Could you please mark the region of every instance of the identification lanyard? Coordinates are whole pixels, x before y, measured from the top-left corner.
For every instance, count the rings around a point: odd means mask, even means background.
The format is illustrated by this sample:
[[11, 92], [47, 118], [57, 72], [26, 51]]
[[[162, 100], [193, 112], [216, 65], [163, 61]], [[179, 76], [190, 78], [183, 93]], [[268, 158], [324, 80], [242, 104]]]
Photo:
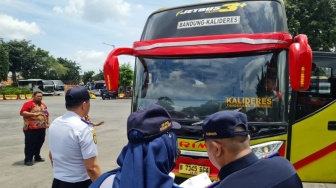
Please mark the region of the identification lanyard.
[[81, 121], [82, 121], [88, 125], [92, 127], [93, 127], [92, 123], [91, 122], [86, 120], [82, 118], [81, 117]]

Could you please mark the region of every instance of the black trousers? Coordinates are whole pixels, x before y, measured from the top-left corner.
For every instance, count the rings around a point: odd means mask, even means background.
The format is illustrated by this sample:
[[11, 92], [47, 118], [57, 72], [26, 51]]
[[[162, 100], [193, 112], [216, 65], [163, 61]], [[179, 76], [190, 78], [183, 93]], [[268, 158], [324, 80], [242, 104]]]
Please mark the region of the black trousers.
[[52, 184], [52, 188], [88, 188], [92, 182], [89, 178], [88, 180], [81, 182], [71, 183], [62, 181], [55, 178], [54, 179]]
[[40, 153], [41, 148], [45, 140], [46, 129], [37, 129], [35, 130], [28, 130], [24, 131], [25, 139], [25, 147], [24, 151], [25, 155], [25, 162], [30, 161], [32, 161], [34, 155], [36, 160], [41, 158]]

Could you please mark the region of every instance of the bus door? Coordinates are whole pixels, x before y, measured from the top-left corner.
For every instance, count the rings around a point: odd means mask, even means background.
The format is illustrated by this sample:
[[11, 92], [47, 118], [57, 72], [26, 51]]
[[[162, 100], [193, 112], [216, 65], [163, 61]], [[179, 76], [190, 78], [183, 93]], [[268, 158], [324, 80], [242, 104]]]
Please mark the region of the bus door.
[[332, 55], [331, 53], [323, 53], [313, 52], [313, 65], [311, 77], [311, 83], [309, 89], [303, 92], [294, 92], [292, 96], [291, 109], [295, 112], [292, 119], [294, 123], [289, 131], [289, 134], [287, 156], [296, 169], [302, 181], [309, 182], [327, 182], [336, 183], [336, 71], [336, 55]]

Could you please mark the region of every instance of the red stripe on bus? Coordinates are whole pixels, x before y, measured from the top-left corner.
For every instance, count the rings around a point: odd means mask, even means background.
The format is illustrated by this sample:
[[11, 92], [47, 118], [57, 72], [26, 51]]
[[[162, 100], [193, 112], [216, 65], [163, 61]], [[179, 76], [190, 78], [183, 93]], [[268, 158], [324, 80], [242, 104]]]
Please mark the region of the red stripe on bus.
[[295, 168], [297, 170], [319, 159], [334, 151], [336, 151], [336, 142], [335, 142], [330, 145], [308, 156], [300, 160], [293, 164], [293, 165]]

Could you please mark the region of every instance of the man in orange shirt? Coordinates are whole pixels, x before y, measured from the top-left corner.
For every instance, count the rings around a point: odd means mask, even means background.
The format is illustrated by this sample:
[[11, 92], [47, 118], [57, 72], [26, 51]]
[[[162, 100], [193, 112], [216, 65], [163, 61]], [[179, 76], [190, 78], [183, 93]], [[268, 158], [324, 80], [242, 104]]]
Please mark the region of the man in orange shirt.
[[49, 113], [46, 105], [42, 101], [42, 93], [39, 91], [33, 93], [33, 99], [24, 103], [20, 111], [20, 115], [23, 116], [24, 123], [23, 130], [25, 137], [25, 147], [24, 151], [25, 155], [24, 164], [28, 166], [33, 166], [33, 156], [35, 161], [36, 162], [43, 162], [46, 160], [40, 157], [40, 152], [41, 148], [45, 140], [46, 128], [48, 128], [50, 124], [49, 119]]

